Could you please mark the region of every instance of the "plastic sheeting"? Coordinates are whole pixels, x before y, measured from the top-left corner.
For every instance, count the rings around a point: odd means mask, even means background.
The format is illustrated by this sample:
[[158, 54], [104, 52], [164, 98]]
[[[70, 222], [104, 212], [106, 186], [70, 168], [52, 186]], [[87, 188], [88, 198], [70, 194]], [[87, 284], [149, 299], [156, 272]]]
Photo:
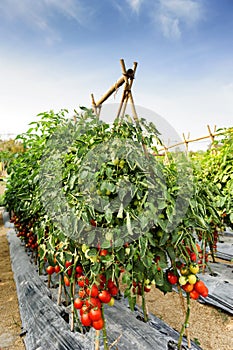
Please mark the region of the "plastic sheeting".
[[[94, 341], [95, 333], [93, 329], [85, 334], [70, 331], [70, 326], [65, 320], [68, 310], [64, 307], [57, 306], [52, 299], [52, 294], [36, 271], [36, 266], [30, 263], [30, 257], [26, 254], [24, 246], [20, 244], [20, 241], [15, 234], [15, 230], [9, 230], [8, 235], [8, 239], [10, 246], [10, 252], [16, 285], [23, 328], [22, 334], [25, 334], [24, 341], [27, 350], [63, 350], [94, 349]], [[180, 334], [159, 319], [150, 314], [150, 320], [147, 324], [140, 320], [141, 313], [139, 307], [133, 314], [127, 307], [124, 301], [116, 301], [114, 307], [107, 307], [105, 311], [107, 322], [107, 331], [110, 345], [117, 339], [119, 339], [116, 345], [113, 345], [112, 350], [150, 350], [154, 349], [159, 350], [177, 350], [176, 344]], [[200, 350], [200, 347], [193, 343], [191, 349], [196, 350]], [[188, 349], [187, 344], [184, 338], [182, 350]], [[103, 344], [101, 344], [101, 350], [103, 349]]]

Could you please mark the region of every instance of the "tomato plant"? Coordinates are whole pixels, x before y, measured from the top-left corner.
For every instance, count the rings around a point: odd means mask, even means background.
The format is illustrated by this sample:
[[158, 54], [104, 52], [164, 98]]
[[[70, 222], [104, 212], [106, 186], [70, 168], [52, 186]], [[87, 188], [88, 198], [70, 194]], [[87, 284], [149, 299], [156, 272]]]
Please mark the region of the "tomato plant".
[[[145, 302], [145, 292], [149, 293], [154, 286], [164, 293], [171, 292], [174, 285], [186, 293], [188, 306], [190, 297], [197, 300], [199, 296], [208, 297], [208, 289], [197, 275], [202, 263], [206, 264], [208, 258], [206, 247], [213, 249], [218, 231], [225, 225], [232, 225], [232, 207], [226, 203], [232, 203], [232, 138], [230, 134], [221, 140], [218, 148], [203, 155], [192, 155], [189, 160], [180, 152], [167, 155], [166, 159], [154, 156], [155, 145], [160, 143], [156, 127], [142, 118], [135, 122], [128, 116], [111, 124], [105, 123], [95, 116], [91, 110], [82, 107], [82, 112], [76, 115], [76, 124], [66, 117], [67, 111], [43, 113], [39, 122], [33, 122], [28, 132], [18, 137], [25, 145], [25, 152], [19, 155], [9, 167], [10, 175], [5, 196], [8, 208], [14, 212], [13, 220], [19, 238], [25, 241], [26, 247], [35, 251], [40, 264], [40, 273], [44, 268], [50, 276], [54, 272], [59, 273], [61, 285], [69, 296], [77, 323], [103, 331], [105, 348], [107, 350], [104, 311], [105, 304], [114, 305], [114, 297], [120, 296], [119, 282], [121, 278], [125, 286], [124, 297], [128, 298], [130, 307], [133, 311], [139, 294], [142, 298], [142, 305], [145, 321], [148, 317]], [[219, 173], [219, 168], [224, 175]]]

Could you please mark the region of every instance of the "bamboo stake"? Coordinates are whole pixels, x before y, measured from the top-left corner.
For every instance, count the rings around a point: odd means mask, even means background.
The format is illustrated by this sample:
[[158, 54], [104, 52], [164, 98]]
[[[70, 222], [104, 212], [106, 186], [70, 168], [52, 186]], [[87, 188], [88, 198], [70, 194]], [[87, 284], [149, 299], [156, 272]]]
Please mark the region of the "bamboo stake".
[[[206, 135], [208, 136], [204, 136], [193, 139], [185, 140], [189, 142], [187, 143], [191, 143], [194, 142], [199, 141], [210, 138], [210, 135]], [[160, 151], [165, 149], [165, 147], [168, 149], [170, 149], [184, 144], [184, 141], [182, 141], [170, 146], [163, 146], [160, 150]], [[230, 132], [231, 133], [233, 132], [233, 128], [232, 130], [230, 130], [223, 132], [216, 132], [210, 134], [214, 137], [218, 136], [223, 135]]]
[[188, 145], [189, 141], [187, 140], [186, 139], [184, 132], [183, 135], [184, 143], [186, 148], [186, 152], [188, 155]]
[[211, 140], [213, 146], [214, 140], [214, 135], [212, 133], [209, 125], [207, 125], [208, 133], [209, 131], [209, 136]]
[[98, 330], [96, 330], [95, 335], [95, 350], [99, 350], [100, 348], [100, 331]]
[[[134, 62], [134, 65], [132, 70], [125, 71], [127, 70], [126, 69], [125, 64], [123, 59], [120, 60], [120, 61], [122, 69], [122, 73], [125, 80], [125, 87], [123, 93], [121, 102], [118, 110], [117, 117], [117, 118], [120, 117], [120, 116], [121, 110], [122, 112], [121, 117], [122, 119], [124, 116], [125, 112], [129, 96], [129, 91], [130, 93], [137, 66], [137, 62]], [[130, 83], [128, 80], [130, 77]], [[123, 111], [122, 111], [122, 107], [123, 107]]]
[[59, 283], [58, 294], [57, 301], [57, 305], [61, 305], [61, 301], [62, 289], [62, 274], [60, 274], [59, 277]]
[[75, 283], [72, 283], [71, 286], [71, 291], [70, 289], [71, 293], [71, 318], [70, 327], [72, 333], [74, 330], [74, 318], [75, 320], [74, 311], [74, 301], [75, 287]]
[[[129, 89], [131, 90], [133, 82], [133, 81], [136, 71], [137, 66], [137, 62], [134, 62], [133, 71], [133, 77], [130, 81], [129, 85]], [[124, 105], [122, 112], [122, 115], [125, 115], [125, 112], [129, 96], [128, 94], [127, 94]]]
[[109, 346], [109, 350], [110, 349], [116, 344], [117, 344], [122, 336], [122, 332], [117, 339]]
[[97, 106], [95, 107], [98, 107], [110, 97], [114, 91], [116, 91], [119, 87], [123, 85], [125, 81], [124, 77], [122, 76], [116, 83], [109, 88], [109, 89], [100, 99], [95, 105]]

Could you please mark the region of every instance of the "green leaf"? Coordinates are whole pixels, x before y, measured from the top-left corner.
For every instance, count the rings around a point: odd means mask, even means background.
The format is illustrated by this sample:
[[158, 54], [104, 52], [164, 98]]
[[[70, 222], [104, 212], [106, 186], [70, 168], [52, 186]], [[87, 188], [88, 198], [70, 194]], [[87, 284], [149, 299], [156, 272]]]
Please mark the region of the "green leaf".
[[139, 240], [140, 255], [142, 259], [144, 257], [147, 249], [148, 244], [148, 240], [146, 236], [144, 235], [140, 237]]

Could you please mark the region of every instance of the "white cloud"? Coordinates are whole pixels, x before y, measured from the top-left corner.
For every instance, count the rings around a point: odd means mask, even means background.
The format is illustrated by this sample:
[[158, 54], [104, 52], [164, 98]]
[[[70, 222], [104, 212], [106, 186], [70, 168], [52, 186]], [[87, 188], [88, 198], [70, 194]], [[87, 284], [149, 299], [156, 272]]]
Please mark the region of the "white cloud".
[[85, 1], [77, 0], [64, 0], [60, 1], [56, 0], [42, 0], [38, 1], [24, 0], [6, 0], [4, 1], [0, 1], [0, 18], [3, 17], [10, 21], [17, 20], [23, 21], [31, 30], [43, 32], [47, 42], [60, 41], [60, 35], [53, 25], [52, 20], [57, 13], [71, 20], [77, 21], [78, 25], [85, 26], [89, 23], [88, 19], [93, 15], [93, 9], [86, 6]]
[[141, 6], [144, 1], [145, 0], [126, 0], [127, 2], [134, 12], [139, 13], [140, 9]]
[[162, 32], [165, 37], [178, 39], [181, 37], [183, 28], [184, 25], [190, 27], [198, 23], [203, 17], [203, 3], [200, 2], [200, 0], [159, 0], [159, 5], [156, 9], [155, 16], [155, 20], [160, 24]]

